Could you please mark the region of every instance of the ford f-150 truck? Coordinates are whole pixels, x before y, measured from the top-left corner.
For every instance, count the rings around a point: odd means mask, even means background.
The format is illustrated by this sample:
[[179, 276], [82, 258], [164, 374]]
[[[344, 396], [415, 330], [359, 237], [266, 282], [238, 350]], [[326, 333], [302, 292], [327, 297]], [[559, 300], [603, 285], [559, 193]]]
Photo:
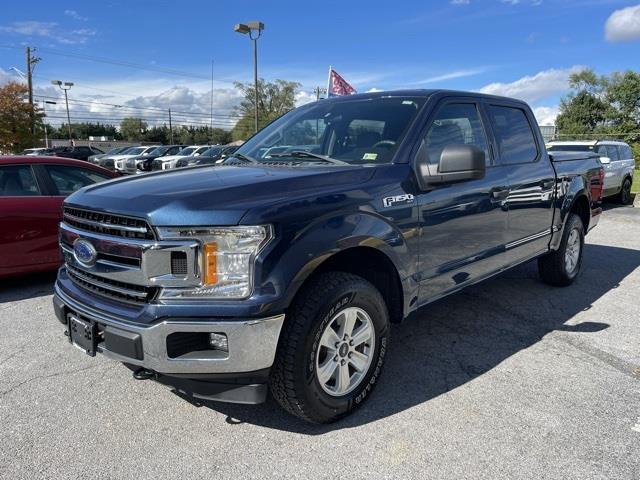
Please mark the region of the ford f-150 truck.
[[529, 260], [537, 259], [542, 280], [561, 287], [573, 283], [581, 268], [585, 234], [598, 223], [604, 172], [597, 157], [589, 152], [548, 154], [530, 108], [520, 100], [435, 89], [371, 93], [323, 100], [292, 110], [256, 134], [221, 165], [189, 168], [115, 180], [80, 190], [65, 200], [59, 243], [66, 259], [55, 284], [54, 309], [71, 343], [93, 357], [98, 352], [126, 364], [137, 379], [154, 379], [197, 398], [244, 403], [264, 402], [268, 390], [288, 412], [312, 422], [331, 422], [355, 410], [368, 398], [380, 376], [389, 345], [390, 323], [400, 322], [411, 313], [440, 298]]

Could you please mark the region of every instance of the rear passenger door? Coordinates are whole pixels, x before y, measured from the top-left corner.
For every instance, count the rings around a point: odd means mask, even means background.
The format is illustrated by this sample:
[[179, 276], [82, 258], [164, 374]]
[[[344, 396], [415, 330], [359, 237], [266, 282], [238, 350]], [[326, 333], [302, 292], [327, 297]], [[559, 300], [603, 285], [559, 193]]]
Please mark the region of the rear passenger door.
[[449, 184], [433, 185], [432, 189], [417, 194], [417, 198], [421, 227], [419, 265], [420, 291], [421, 303], [431, 300], [487, 276], [503, 267], [507, 261], [504, 247], [507, 231], [507, 210], [503, 208], [501, 199], [507, 190], [508, 179], [503, 169], [492, 162], [491, 148], [485, 129], [486, 119], [483, 115], [478, 102], [468, 97], [445, 99], [436, 108], [427, 124], [419, 151], [428, 156], [429, 163], [438, 165], [443, 148], [450, 145], [473, 145], [485, 152], [486, 173], [484, 178]]
[[613, 195], [619, 192], [622, 182], [622, 173], [623, 169], [619, 154], [618, 149], [615, 145], [605, 145], [607, 156], [610, 160], [610, 162], [605, 170], [605, 196]]
[[502, 205], [508, 210], [508, 223], [506, 247], [510, 263], [520, 262], [547, 250], [550, 237], [553, 218], [553, 202], [555, 190], [555, 172], [543, 146], [544, 144], [531, 112], [520, 103], [492, 102], [486, 105], [497, 149], [497, 161], [506, 170], [509, 180], [509, 191]]

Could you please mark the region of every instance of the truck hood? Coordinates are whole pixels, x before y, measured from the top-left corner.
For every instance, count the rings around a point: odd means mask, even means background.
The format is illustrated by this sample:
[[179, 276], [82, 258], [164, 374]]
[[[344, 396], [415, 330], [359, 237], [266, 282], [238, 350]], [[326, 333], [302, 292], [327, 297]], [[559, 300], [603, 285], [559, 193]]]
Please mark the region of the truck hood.
[[298, 196], [304, 196], [314, 191], [320, 192], [359, 186], [373, 175], [375, 169], [359, 166], [277, 167], [212, 166], [200, 168], [192, 168], [123, 178], [86, 187], [67, 198], [65, 204], [83, 208], [143, 218], [156, 226], [178, 226], [237, 225], [246, 212], [253, 207], [294, 199]]

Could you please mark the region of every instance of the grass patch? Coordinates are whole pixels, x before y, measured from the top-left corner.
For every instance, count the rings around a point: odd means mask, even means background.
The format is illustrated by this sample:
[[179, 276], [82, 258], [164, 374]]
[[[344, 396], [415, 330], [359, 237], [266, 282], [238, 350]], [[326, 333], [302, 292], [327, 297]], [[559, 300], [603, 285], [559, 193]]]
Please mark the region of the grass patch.
[[640, 193], [640, 169], [635, 169], [634, 172], [632, 188], [632, 193], [636, 193], [636, 194]]

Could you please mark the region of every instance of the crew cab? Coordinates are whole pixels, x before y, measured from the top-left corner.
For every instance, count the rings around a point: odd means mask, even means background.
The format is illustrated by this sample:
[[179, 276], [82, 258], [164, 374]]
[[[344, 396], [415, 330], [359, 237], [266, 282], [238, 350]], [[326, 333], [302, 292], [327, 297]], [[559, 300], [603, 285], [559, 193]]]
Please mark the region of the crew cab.
[[488, 95], [440, 90], [407, 90], [336, 97], [296, 108], [258, 132], [220, 165], [187, 168], [124, 179], [85, 188], [66, 199], [60, 231], [61, 247], [66, 259], [55, 284], [54, 311], [72, 343], [91, 356], [101, 353], [127, 365], [137, 379], [153, 379], [199, 398], [242, 403], [262, 403], [269, 390], [284, 409], [310, 422], [333, 422], [363, 405], [379, 381], [390, 341], [390, 326], [438, 299], [527, 261], [537, 260], [542, 281], [564, 287], [576, 281], [583, 259], [585, 234], [598, 224], [604, 172], [596, 154], [585, 152], [548, 154], [531, 109], [521, 101]]
[[605, 174], [603, 197], [612, 197], [621, 204], [629, 204], [632, 200], [631, 190], [632, 186], [634, 169], [636, 164], [631, 147], [624, 142], [608, 140], [589, 140], [585, 141], [553, 141], [546, 144], [549, 152], [571, 151], [576, 152], [593, 152], [599, 155], [604, 168]]

